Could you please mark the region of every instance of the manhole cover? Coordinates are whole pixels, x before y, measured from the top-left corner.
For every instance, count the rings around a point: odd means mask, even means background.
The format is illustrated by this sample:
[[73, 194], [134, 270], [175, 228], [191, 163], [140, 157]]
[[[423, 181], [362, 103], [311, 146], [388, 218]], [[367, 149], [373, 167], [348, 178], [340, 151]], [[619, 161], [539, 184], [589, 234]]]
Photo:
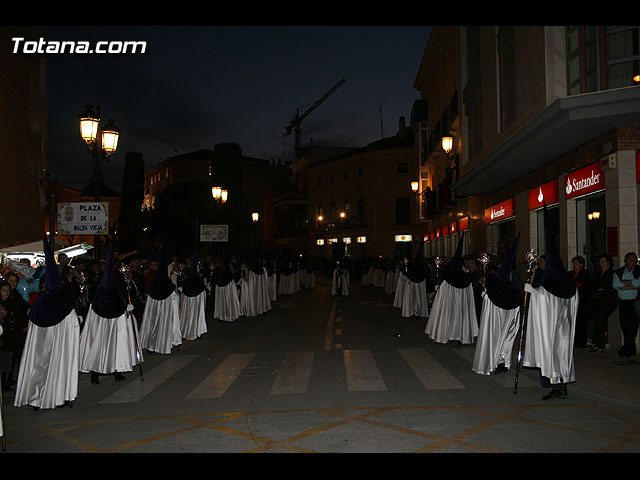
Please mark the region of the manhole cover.
[[231, 376], [252, 376], [267, 375], [276, 373], [276, 369], [271, 367], [248, 367], [248, 368], [233, 370], [225, 370], [224, 373]]

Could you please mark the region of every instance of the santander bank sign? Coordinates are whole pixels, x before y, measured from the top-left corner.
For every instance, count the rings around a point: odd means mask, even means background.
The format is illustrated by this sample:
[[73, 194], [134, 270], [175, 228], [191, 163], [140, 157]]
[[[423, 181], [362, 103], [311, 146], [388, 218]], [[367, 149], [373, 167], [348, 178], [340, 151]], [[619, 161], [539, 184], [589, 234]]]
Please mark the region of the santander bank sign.
[[565, 198], [568, 199], [572, 198], [596, 191], [601, 190], [605, 188], [605, 173], [600, 168], [600, 162], [595, 163], [570, 173], [565, 176]]

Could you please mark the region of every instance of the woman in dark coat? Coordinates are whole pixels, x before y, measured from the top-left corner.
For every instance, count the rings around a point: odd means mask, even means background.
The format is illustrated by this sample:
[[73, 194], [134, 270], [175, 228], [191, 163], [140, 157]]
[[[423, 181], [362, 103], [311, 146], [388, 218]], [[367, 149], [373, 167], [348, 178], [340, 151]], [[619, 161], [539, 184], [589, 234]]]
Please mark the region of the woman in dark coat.
[[4, 281], [0, 283], [0, 323], [2, 324], [3, 334], [0, 338], [0, 371], [2, 375], [2, 384], [3, 390], [10, 390], [13, 383], [13, 369], [16, 355], [22, 350], [24, 341], [24, 330], [27, 326], [27, 313], [28, 305], [17, 292], [12, 292], [10, 284]]
[[584, 257], [578, 255], [572, 259], [573, 266], [572, 277], [575, 284], [578, 290], [579, 296], [579, 302], [576, 323], [574, 342], [574, 346], [578, 348], [586, 348], [588, 335], [588, 310], [592, 295], [591, 276], [589, 270], [585, 270], [585, 261]]
[[603, 254], [599, 257], [600, 273], [597, 277], [594, 284], [594, 292], [596, 296], [597, 314], [594, 324], [590, 351], [594, 352], [598, 352], [603, 350], [606, 344], [608, 328], [608, 320], [610, 316], [615, 310], [617, 306], [618, 298], [616, 290], [612, 287], [613, 271], [613, 261], [611, 255], [607, 254]]

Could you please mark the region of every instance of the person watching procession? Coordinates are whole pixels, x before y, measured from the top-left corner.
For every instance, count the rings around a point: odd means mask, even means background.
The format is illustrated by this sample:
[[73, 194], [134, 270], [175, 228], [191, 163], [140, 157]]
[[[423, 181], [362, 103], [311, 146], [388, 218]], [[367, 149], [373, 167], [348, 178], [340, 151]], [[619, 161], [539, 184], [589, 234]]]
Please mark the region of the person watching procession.
[[617, 290], [618, 296], [619, 319], [623, 337], [623, 343], [621, 347], [618, 351], [618, 355], [622, 357], [634, 356], [636, 353], [636, 347], [635, 342], [639, 325], [639, 320], [635, 310], [635, 302], [640, 284], [640, 268], [637, 264], [637, 255], [633, 252], [628, 252], [624, 258], [624, 266], [616, 270], [612, 280], [612, 286]]

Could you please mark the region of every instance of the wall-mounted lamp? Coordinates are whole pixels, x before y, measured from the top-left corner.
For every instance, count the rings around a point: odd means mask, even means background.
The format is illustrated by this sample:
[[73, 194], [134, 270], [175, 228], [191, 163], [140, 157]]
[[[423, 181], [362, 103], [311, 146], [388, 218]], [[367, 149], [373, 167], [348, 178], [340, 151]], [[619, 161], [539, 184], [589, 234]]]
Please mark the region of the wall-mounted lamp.
[[453, 147], [453, 137], [449, 135], [442, 137], [441, 142], [443, 150], [448, 154], [450, 153]]
[[258, 212], [254, 212], [250, 215], [252, 216], [252, 220], [254, 223], [258, 222], [259, 218], [259, 214]]
[[212, 196], [215, 200], [219, 200], [221, 198], [222, 194], [222, 188], [218, 186], [214, 186], [213, 188], [212, 186]]

